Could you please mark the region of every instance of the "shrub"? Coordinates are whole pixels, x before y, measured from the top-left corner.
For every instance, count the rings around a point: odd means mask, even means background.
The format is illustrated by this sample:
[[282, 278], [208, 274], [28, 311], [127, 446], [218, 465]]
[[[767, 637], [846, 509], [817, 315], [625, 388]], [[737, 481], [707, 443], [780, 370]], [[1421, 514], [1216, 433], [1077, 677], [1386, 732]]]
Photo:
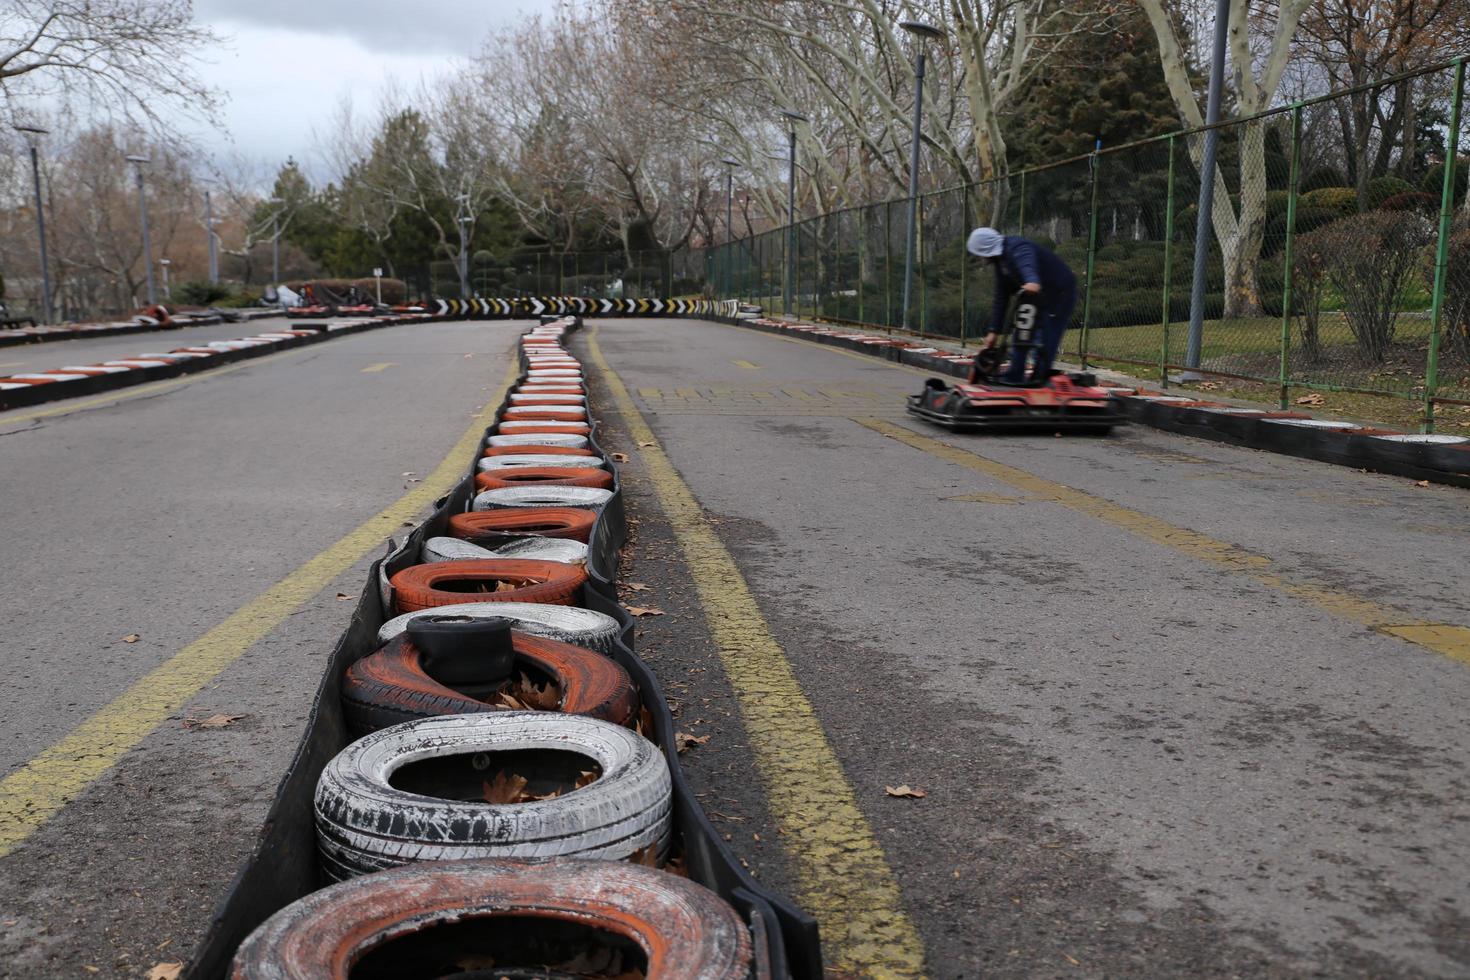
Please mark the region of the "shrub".
[[1300, 185], [1300, 190], [1304, 193], [1326, 188], [1337, 188], [1345, 186], [1347, 182], [1341, 172], [1329, 166], [1323, 166], [1315, 169], [1308, 173]]
[[1321, 252], [1325, 261], [1327, 278], [1344, 299], [1346, 317], [1360, 349], [1372, 362], [1381, 362], [1393, 341], [1401, 295], [1413, 274], [1422, 266], [1422, 249], [1432, 238], [1431, 224], [1422, 216], [1412, 212], [1374, 211], [1338, 222], [1321, 232]]
[[1378, 205], [1380, 210], [1391, 211], [1412, 211], [1428, 214], [1434, 214], [1438, 209], [1441, 200], [1438, 196], [1416, 191], [1411, 191], [1393, 195], [1386, 198]]
[[[389, 305], [404, 303], [407, 295], [407, 285], [402, 279], [383, 277], [381, 281], [382, 302]], [[371, 277], [351, 281], [368, 299], [375, 299], [378, 281]]]
[[1319, 327], [1322, 297], [1327, 271], [1327, 250], [1331, 245], [1332, 228], [1303, 234], [1296, 240], [1293, 251], [1293, 304], [1297, 310], [1302, 353], [1307, 361], [1314, 363], [1321, 360], [1322, 354]]
[[[1432, 196], [1437, 203], [1441, 200], [1443, 193], [1444, 172], [1445, 168], [1443, 162], [1430, 167], [1421, 181], [1419, 190]], [[1458, 208], [1463, 202], [1470, 183], [1470, 157], [1460, 157], [1457, 162], [1455, 177], [1454, 203]]]
[[[1450, 348], [1464, 360], [1470, 361], [1470, 219], [1461, 218], [1452, 229], [1448, 247], [1448, 264], [1445, 285], [1442, 328], [1444, 337], [1448, 339]], [[1431, 258], [1430, 276], [1433, 271]]]
[[1356, 214], [1359, 210], [1357, 193], [1353, 188], [1335, 186], [1319, 188], [1300, 195], [1298, 204], [1299, 210], [1302, 206], [1330, 209], [1344, 217]]
[[231, 297], [234, 291], [227, 285], [220, 283], [211, 283], [206, 280], [191, 280], [179, 284], [172, 289], [175, 300], [181, 304], [190, 305], [208, 306]]
[[1407, 193], [1412, 193], [1415, 189], [1409, 182], [1395, 176], [1385, 176], [1371, 179], [1367, 185], [1364, 209], [1369, 210], [1381, 207], [1382, 203], [1388, 198]]

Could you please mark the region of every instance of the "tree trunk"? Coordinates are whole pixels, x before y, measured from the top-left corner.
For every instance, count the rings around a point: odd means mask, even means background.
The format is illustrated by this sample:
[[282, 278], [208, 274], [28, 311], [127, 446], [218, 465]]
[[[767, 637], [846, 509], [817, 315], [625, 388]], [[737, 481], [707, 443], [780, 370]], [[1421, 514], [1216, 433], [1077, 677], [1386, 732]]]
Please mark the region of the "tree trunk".
[[1265, 202], [1267, 190], [1264, 145], [1264, 124], [1260, 121], [1244, 124], [1240, 150], [1241, 191], [1237, 230], [1228, 245], [1221, 241], [1224, 258], [1224, 318], [1259, 316], [1263, 313], [1257, 283], [1257, 275], [1266, 222]]

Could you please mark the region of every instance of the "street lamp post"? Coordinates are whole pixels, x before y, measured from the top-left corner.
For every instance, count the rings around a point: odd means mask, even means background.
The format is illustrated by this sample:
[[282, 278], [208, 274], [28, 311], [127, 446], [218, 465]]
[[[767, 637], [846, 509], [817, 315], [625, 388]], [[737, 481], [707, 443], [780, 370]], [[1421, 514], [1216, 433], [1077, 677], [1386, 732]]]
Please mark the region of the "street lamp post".
[[163, 287], [163, 292], [165, 300], [171, 300], [170, 273], [171, 260], [167, 258], [162, 258], [158, 261], [162, 269]]
[[125, 158], [135, 165], [136, 179], [139, 199], [140, 215], [147, 286], [147, 301], [150, 306], [156, 304], [157, 300], [152, 264], [145, 188], [142, 166], [150, 162], [150, 157], [138, 155], [130, 155]]
[[459, 233], [458, 273], [460, 282], [461, 299], [468, 300], [470, 295], [468, 272], [468, 257], [469, 229], [474, 220], [469, 211], [469, 194], [462, 194], [457, 197], [459, 205], [456, 222]]
[[796, 164], [796, 127], [798, 123], [809, 121], [805, 115], [788, 110], [779, 110], [779, 114], [789, 119], [789, 143], [788, 154], [789, 166], [788, 189], [788, 223], [786, 240], [785, 283], [783, 294], [783, 314], [790, 315], [792, 311], [795, 273], [795, 186]]
[[32, 165], [39, 244], [40, 264], [42, 283], [42, 307], [43, 323], [49, 323], [53, 320], [47, 245], [41, 187], [39, 174], [38, 147], [39, 137], [48, 134], [48, 130], [35, 126], [16, 125], [15, 130], [26, 134]]
[[918, 38], [919, 48], [915, 69], [915, 94], [909, 187], [909, 205], [902, 315], [902, 325], [905, 330], [911, 329], [911, 302], [917, 230], [917, 203], [923, 91], [926, 63], [925, 41], [944, 38], [946, 33], [937, 27], [918, 21], [902, 21], [899, 26]]
[[210, 190], [206, 188], [204, 192], [205, 217], [208, 251], [208, 279], [211, 284], [217, 284], [219, 277], [217, 239], [214, 228], [214, 220], [212, 214], [212, 203]]
[[[1212, 222], [1216, 164], [1220, 131], [1217, 127], [1206, 131], [1200, 171], [1201, 181], [1197, 205], [1196, 232], [1191, 294], [1190, 317], [1185, 363], [1187, 368], [1176, 380], [1197, 381], [1204, 377], [1197, 372], [1201, 362], [1208, 251]], [[1220, 118], [1224, 71], [1231, 0], [1217, 0], [1205, 124], [1213, 128]]]
[[721, 162], [727, 166], [727, 207], [726, 240], [725, 246], [726, 260], [725, 293], [732, 293], [733, 263], [734, 258], [733, 249], [734, 236], [733, 231], [733, 172], [740, 162], [729, 158], [724, 158]]

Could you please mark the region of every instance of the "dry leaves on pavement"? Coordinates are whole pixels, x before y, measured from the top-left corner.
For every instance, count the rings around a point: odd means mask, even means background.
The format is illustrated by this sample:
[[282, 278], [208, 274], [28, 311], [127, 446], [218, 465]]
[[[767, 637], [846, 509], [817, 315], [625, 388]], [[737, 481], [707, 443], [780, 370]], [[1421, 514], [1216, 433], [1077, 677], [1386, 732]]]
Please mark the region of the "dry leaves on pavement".
[[651, 587], [645, 583], [635, 582], [629, 582], [625, 584], [626, 589], [636, 592], [648, 591]]
[[676, 733], [675, 738], [677, 752], [682, 753], [691, 746], [707, 744], [710, 740], [711, 736], [707, 735], [699, 736], [693, 734], [681, 731]]
[[145, 980], [179, 980], [184, 964], [180, 961], [167, 961], [155, 964], [146, 975]]
[[625, 463], [629, 462], [630, 458], [627, 454], [619, 452], [610, 453], [610, 458], [619, 463]]
[[184, 718], [182, 723], [184, 727], [192, 729], [214, 729], [227, 727], [247, 716], [243, 714], [233, 714], [218, 713], [204, 718], [190, 717]]
[[132, 633], [123, 637], [123, 642], [130, 644], [138, 642], [141, 638], [140, 634]]
[[927, 792], [921, 789], [913, 788], [906, 784], [902, 784], [898, 786], [885, 786], [885, 790], [888, 796], [899, 798], [921, 799], [927, 796]]
[[630, 615], [634, 617], [659, 616], [665, 615], [664, 611], [660, 609], [652, 607], [644, 607], [630, 606], [626, 608]]
[[1319, 406], [1325, 404], [1325, 397], [1318, 393], [1310, 393], [1296, 399], [1296, 404], [1310, 406]]

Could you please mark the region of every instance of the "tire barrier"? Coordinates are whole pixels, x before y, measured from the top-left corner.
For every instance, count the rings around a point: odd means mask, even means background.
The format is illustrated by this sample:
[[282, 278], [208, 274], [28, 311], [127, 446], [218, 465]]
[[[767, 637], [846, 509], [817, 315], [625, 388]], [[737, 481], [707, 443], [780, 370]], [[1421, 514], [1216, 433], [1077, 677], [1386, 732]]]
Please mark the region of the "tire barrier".
[[515, 487], [588, 487], [609, 490], [613, 487], [612, 474], [604, 470], [559, 466], [530, 465], [495, 468], [476, 473], [475, 481], [478, 489], [487, 491]]
[[[628, 728], [589, 718], [545, 712], [511, 711], [426, 718], [388, 727], [356, 740], [330, 762], [318, 782], [315, 801], [320, 852], [326, 876], [336, 881], [410, 863], [481, 858], [533, 860], [570, 856], [619, 860], [645, 855], [647, 864], [666, 852], [670, 842], [672, 785], [667, 761], [650, 741]], [[499, 789], [504, 777], [525, 779], [523, 772], [532, 776], [522, 792], [538, 797], [524, 802], [488, 802], [515, 795]], [[535, 754], [534, 768], [524, 757]]]
[[384, 646], [405, 631], [411, 623], [420, 618], [464, 621], [502, 619], [510, 622], [514, 630], [588, 648], [603, 654], [611, 654], [620, 636], [621, 627], [614, 617], [584, 608], [538, 604], [508, 602], [504, 603], [470, 603], [447, 606], [400, 615], [383, 624], [376, 635], [376, 645]]
[[130, 320], [79, 324], [61, 324], [39, 325], [31, 321], [31, 326], [0, 329], [0, 347], [78, 339], [89, 339], [220, 324], [226, 322], [251, 321], [282, 316], [278, 309], [242, 310], [172, 312], [164, 325], [156, 317], [140, 314]]
[[589, 540], [597, 515], [595, 511], [580, 507], [516, 507], [505, 509], [486, 510], [450, 515], [448, 529], [452, 535], [461, 539], [483, 544], [498, 535], [503, 536], [537, 535], [548, 538], [567, 538], [585, 543]]
[[544, 316], [580, 316], [613, 317], [617, 316], [734, 317], [738, 314], [740, 305], [736, 300], [644, 299], [602, 299], [582, 297], [527, 297], [507, 299], [436, 300], [434, 306], [438, 316], [460, 319], [520, 318]]
[[478, 461], [477, 468], [482, 472], [508, 468], [531, 466], [548, 466], [597, 469], [605, 467], [605, 461], [599, 457], [588, 455], [537, 453], [504, 453], [492, 456], [487, 455]]
[[385, 317], [370, 320], [278, 329], [247, 337], [108, 361], [93, 365], [71, 366], [48, 371], [30, 372], [0, 378], [0, 411], [23, 407], [80, 396], [99, 394], [122, 388], [209, 370], [240, 360], [257, 357], [364, 331], [425, 320], [422, 315]]
[[[466, 478], [374, 566], [351, 621], [331, 657], [303, 740], [257, 843], [185, 976], [221, 978], [233, 957], [235, 977], [282, 977], [280, 962], [309, 976], [465, 973], [455, 950], [493, 955], [495, 976], [584, 974], [585, 953], [611, 943], [632, 961], [611, 971], [641, 976], [819, 980], [823, 972], [815, 921], [753, 880], [710, 824], [680, 771], [674, 722], [657, 679], [632, 650], [634, 620], [617, 602], [614, 580], [627, 529], [616, 462], [599, 446], [590, 416], [583, 433], [504, 431], [512, 396], [532, 392], [525, 371], [467, 464]], [[611, 487], [518, 486], [479, 491], [474, 477], [522, 472], [540, 466], [606, 477]], [[533, 329], [522, 341], [521, 362], [569, 359], [559, 341], [576, 323], [552, 322]], [[324, 968], [297, 957], [341, 949], [348, 933], [366, 940]], [[494, 868], [448, 903], [438, 901], [475, 868]], [[505, 889], [534, 898], [535, 919], [521, 917]], [[683, 943], [703, 952], [694, 960], [669, 952]], [[568, 953], [560, 959], [543, 952], [552, 938]], [[557, 919], [564, 911], [582, 923], [573, 932]], [[539, 589], [548, 602], [514, 601]], [[535, 548], [567, 551], [525, 559]]]
[[[451, 673], [427, 661], [412, 631], [435, 616], [409, 625], [407, 637], [401, 635], [378, 651], [352, 664], [344, 675], [342, 692], [344, 715], [350, 733], [359, 736], [408, 721], [435, 716], [511, 710], [518, 706], [585, 716], [625, 727], [636, 718], [638, 698], [627, 672], [603, 654], [585, 648], [521, 632], [506, 630], [514, 654], [503, 673], [489, 666], [477, 674], [473, 667], [485, 659], [483, 647], [472, 644], [463, 653], [472, 669]], [[495, 700], [523, 674], [531, 678], [531, 691], [544, 700], [530, 706], [512, 698]], [[475, 622], [452, 618], [448, 622], [473, 628]], [[479, 623], [510, 623], [506, 620], [483, 620]]]
[[611, 491], [597, 488], [560, 486], [539, 487], [508, 487], [483, 491], [474, 496], [472, 508], [477, 511], [504, 508], [548, 508], [569, 507], [598, 508], [607, 503], [611, 497]]
[[402, 613], [466, 602], [468, 596], [474, 596], [476, 601], [512, 601], [572, 605], [587, 576], [584, 570], [576, 566], [558, 562], [505, 559], [448, 561], [410, 567], [392, 576], [391, 581], [398, 612]]
[[[333, 885], [272, 916], [245, 940], [233, 962], [232, 980], [348, 980], [348, 964], [360, 964], [377, 976], [472, 976], [461, 969], [462, 962], [495, 962], [497, 969], [472, 974], [487, 977], [567, 976], [546, 967], [577, 960], [582, 948], [571, 946], [556, 952], [556, 934], [544, 928], [554, 924], [575, 935], [592, 930], [624, 940], [639, 956], [610, 967], [621, 974], [687, 980], [743, 980], [751, 974], [752, 944], [744, 923], [715, 893], [691, 881], [633, 865], [578, 860], [533, 865], [486, 861], [405, 867]], [[462, 939], [451, 932], [487, 916], [507, 924], [498, 936], [479, 929]], [[540, 924], [550, 943], [535, 943], [541, 956], [529, 961], [515, 957]], [[434, 943], [414, 942], [431, 933]]]
[[[1470, 488], [1470, 437], [1446, 434], [1425, 436], [1315, 418], [1305, 413], [1238, 406], [1159, 391], [1104, 384], [1128, 419], [1151, 427], [1210, 440], [1398, 476]], [[717, 315], [708, 318], [757, 330], [832, 345], [954, 377], [966, 378], [974, 356], [955, 354], [899, 338], [877, 336], [825, 325], [743, 315], [736, 317]]]

